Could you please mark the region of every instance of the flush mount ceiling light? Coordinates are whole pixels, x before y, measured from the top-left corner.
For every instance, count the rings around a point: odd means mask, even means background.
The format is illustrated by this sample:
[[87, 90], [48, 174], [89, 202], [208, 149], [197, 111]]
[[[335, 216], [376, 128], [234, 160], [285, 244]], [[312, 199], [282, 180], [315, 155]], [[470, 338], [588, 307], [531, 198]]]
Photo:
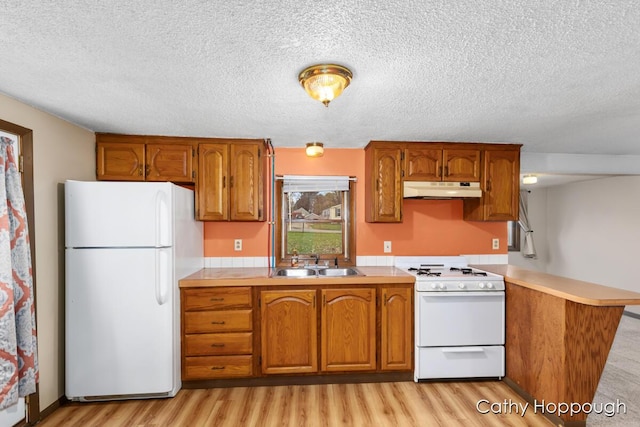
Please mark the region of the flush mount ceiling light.
[[522, 180], [522, 183], [526, 185], [535, 184], [536, 184], [538, 179], [536, 175], [525, 175]]
[[338, 97], [349, 84], [352, 78], [352, 72], [347, 68], [343, 66], [334, 64], [321, 64], [311, 66], [303, 70], [299, 75], [299, 82], [308, 94], [313, 98], [321, 102], [327, 107], [332, 100]]
[[320, 157], [322, 156], [324, 152], [323, 143], [321, 142], [311, 142], [306, 144], [306, 155], [309, 157]]

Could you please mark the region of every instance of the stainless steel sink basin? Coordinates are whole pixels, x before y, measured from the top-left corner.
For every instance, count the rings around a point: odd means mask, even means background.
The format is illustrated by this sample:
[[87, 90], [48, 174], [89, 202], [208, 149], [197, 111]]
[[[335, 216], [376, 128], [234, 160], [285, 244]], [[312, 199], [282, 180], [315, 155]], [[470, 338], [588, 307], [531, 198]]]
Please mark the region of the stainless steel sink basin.
[[354, 268], [332, 268], [323, 267], [319, 268], [277, 268], [274, 274], [275, 277], [336, 277], [359, 276], [365, 276], [360, 271]]
[[333, 277], [356, 276], [360, 276], [364, 275], [354, 268], [328, 268], [324, 269], [318, 269], [318, 276]]
[[282, 268], [277, 270], [276, 271], [275, 276], [284, 277], [303, 277], [316, 276], [316, 271], [312, 269], [304, 268]]

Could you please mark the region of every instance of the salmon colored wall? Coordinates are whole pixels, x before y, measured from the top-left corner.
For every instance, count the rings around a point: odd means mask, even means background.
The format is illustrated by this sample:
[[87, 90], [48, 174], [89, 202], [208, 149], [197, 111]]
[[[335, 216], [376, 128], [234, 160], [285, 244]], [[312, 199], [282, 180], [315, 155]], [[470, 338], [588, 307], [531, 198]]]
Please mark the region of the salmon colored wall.
[[[507, 228], [505, 222], [468, 222], [462, 220], [462, 200], [404, 200], [404, 221], [400, 224], [388, 224], [368, 223], [364, 222], [364, 149], [334, 149], [327, 147], [322, 158], [307, 158], [303, 148], [276, 148], [275, 167], [276, 174], [313, 175], [348, 175], [357, 177], [356, 192], [356, 255], [397, 255], [401, 256], [416, 255], [503, 254], [507, 254]], [[268, 256], [268, 224], [264, 222], [204, 222], [204, 253], [205, 257], [254, 256]], [[387, 240], [392, 242], [392, 254], [383, 254], [383, 242]], [[243, 239], [243, 251], [233, 251], [235, 239]], [[491, 250], [492, 238], [500, 238], [500, 250]]]

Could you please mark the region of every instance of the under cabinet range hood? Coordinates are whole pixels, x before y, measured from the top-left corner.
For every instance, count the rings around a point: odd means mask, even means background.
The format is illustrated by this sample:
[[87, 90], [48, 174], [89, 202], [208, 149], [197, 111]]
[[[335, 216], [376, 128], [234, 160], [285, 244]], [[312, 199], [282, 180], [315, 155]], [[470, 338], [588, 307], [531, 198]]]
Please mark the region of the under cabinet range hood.
[[439, 199], [466, 198], [478, 198], [482, 196], [482, 191], [478, 182], [435, 182], [413, 181], [404, 181], [403, 192], [403, 198]]

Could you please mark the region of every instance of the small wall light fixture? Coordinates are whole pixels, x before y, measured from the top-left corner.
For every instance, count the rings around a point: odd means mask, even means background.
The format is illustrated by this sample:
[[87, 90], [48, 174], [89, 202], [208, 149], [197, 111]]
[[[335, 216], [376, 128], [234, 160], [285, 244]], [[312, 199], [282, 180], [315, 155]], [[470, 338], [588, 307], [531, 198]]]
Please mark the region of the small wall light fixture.
[[536, 184], [538, 179], [536, 175], [525, 175], [522, 180], [522, 183], [526, 185], [535, 184]]
[[323, 156], [324, 151], [323, 144], [322, 142], [310, 142], [306, 144], [306, 155], [309, 157], [319, 157]]
[[347, 68], [343, 66], [335, 64], [321, 64], [308, 67], [301, 71], [298, 78], [300, 83], [307, 93], [313, 98], [321, 102], [327, 107], [332, 100], [338, 97], [349, 84], [352, 78], [352, 72]]

